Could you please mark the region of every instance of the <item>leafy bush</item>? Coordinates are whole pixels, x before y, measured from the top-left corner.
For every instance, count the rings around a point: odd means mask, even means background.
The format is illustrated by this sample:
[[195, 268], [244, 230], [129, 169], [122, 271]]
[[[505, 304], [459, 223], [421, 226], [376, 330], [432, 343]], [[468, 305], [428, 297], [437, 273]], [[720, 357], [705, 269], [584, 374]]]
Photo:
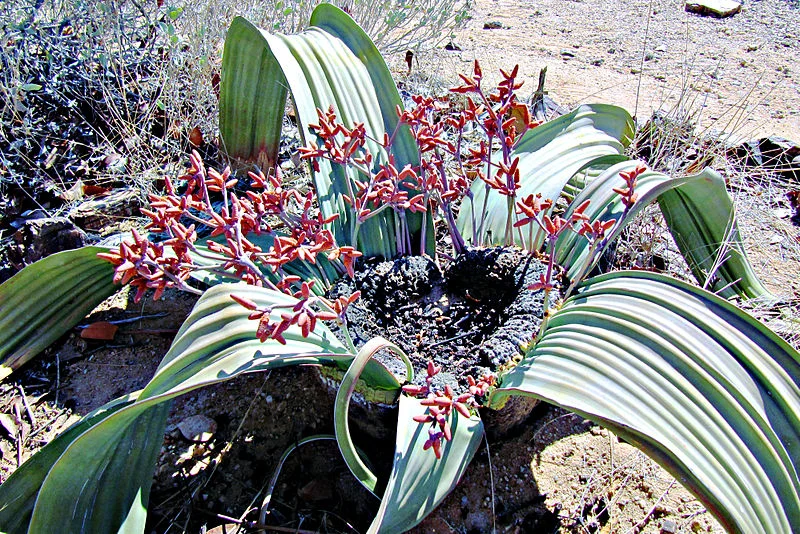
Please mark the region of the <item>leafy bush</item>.
[[[190, 143], [196, 145], [216, 136], [219, 81], [219, 45], [224, 39], [225, 23], [242, 10], [233, 2], [176, 3], [123, 1], [107, 2], [13, 0], [0, 14], [2, 48], [0, 78], [0, 193], [0, 223], [30, 207], [33, 196], [45, 207], [59, 208], [60, 200], [79, 181], [104, 187], [133, 182], [144, 194], [150, 191], [165, 169], [169, 170]], [[435, 45], [466, 19], [470, 6], [468, 0], [422, 0], [410, 2], [348, 0], [340, 2], [366, 27], [385, 52]], [[246, 5], [246, 15], [257, 24], [287, 33], [301, 30], [316, 2], [290, 0]]]
[[164, 59], [171, 56], [174, 45], [166, 28], [173, 28], [170, 12], [148, 5], [136, 7], [131, 3], [93, 5], [82, 2], [14, 3], [2, 12], [2, 70], [0, 76], [0, 90], [4, 103], [0, 117], [2, 124], [0, 186], [14, 183], [45, 201], [67, 190], [78, 180], [95, 180], [104, 185], [116, 179], [104, 160], [115, 153], [127, 157], [121, 166], [133, 175], [144, 172], [161, 159], [159, 153], [170, 141], [164, 122], [165, 101], [162, 94], [166, 81]]
[[[408, 2], [402, 2], [395, 0], [383, 0], [375, 2], [364, 0], [338, 0], [331, 3], [346, 11], [370, 36], [378, 48], [385, 54], [395, 53], [409, 49], [430, 48], [450, 38], [453, 31], [459, 27], [468, 19], [471, 6], [470, 0], [415, 0]], [[273, 31], [296, 32], [303, 29], [313, 9], [318, 3], [305, 0], [283, 0], [273, 3], [268, 25]]]

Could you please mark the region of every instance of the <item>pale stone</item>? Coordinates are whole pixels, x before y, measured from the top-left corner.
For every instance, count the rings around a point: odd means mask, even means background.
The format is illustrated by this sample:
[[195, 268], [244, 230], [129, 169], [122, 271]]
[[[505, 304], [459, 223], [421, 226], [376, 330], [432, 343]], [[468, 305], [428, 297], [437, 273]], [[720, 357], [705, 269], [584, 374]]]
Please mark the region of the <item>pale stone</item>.
[[737, 13], [741, 10], [741, 4], [733, 0], [691, 0], [686, 2], [684, 11], [696, 13], [703, 15], [709, 15], [721, 18], [729, 17]]
[[203, 415], [195, 415], [185, 419], [178, 424], [177, 427], [185, 439], [196, 442], [206, 442], [211, 440], [217, 429], [217, 423], [212, 419]]

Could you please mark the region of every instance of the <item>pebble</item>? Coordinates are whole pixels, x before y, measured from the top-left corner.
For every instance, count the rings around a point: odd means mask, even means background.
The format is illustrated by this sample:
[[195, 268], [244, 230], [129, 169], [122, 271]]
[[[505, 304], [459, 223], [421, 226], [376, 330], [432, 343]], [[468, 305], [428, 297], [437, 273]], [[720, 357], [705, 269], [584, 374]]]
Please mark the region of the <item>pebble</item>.
[[177, 428], [185, 439], [196, 442], [206, 442], [212, 439], [217, 429], [217, 424], [212, 418], [198, 414], [187, 418], [178, 423]]
[[469, 531], [486, 532], [491, 532], [492, 522], [488, 515], [484, 512], [473, 511], [467, 514], [465, 521], [465, 525]]
[[709, 15], [720, 18], [728, 17], [738, 13], [741, 9], [741, 3], [731, 0], [690, 0], [685, 3], [685, 11], [695, 13], [702, 15]]

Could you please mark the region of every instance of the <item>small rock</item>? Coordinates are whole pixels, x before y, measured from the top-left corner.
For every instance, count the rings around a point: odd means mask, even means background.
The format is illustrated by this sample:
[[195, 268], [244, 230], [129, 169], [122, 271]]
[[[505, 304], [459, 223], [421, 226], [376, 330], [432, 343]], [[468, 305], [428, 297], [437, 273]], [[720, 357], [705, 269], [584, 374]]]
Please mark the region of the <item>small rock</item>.
[[27, 219], [14, 235], [15, 247], [9, 247], [9, 259], [20, 267], [34, 262], [57, 252], [79, 248], [85, 245], [87, 241], [87, 237], [85, 233], [68, 219], [63, 217]]
[[117, 153], [111, 153], [104, 158], [103, 162], [108, 171], [114, 173], [119, 173], [124, 172], [127, 164], [127, 158], [124, 157]]
[[462, 49], [461, 47], [452, 41], [449, 41], [444, 47], [445, 50], [450, 51], [461, 51]]
[[661, 533], [666, 534], [673, 534], [677, 532], [677, 525], [675, 521], [669, 520], [664, 520], [661, 529]]
[[722, 18], [729, 17], [737, 13], [741, 10], [741, 4], [732, 0], [691, 0], [686, 2], [685, 7], [685, 11], [695, 13], [702, 15], [709, 15], [718, 18]]
[[196, 442], [206, 442], [211, 440], [217, 429], [217, 423], [211, 418], [204, 415], [195, 415], [187, 418], [178, 423], [177, 427], [185, 439]]
[[601, 66], [604, 62], [605, 61], [601, 58], [597, 58], [599, 59], [594, 59], [589, 63], [593, 66]]
[[69, 216], [79, 227], [90, 230], [99, 230], [111, 223], [125, 217], [138, 216], [141, 205], [140, 193], [134, 189], [123, 189], [113, 192], [106, 197], [90, 200], [82, 203], [71, 210]]
[[498, 21], [489, 21], [484, 24], [483, 27], [484, 30], [505, 29], [507, 28], [500, 22]]
[[335, 495], [335, 490], [330, 480], [324, 479], [315, 479], [310, 482], [298, 490], [298, 497], [306, 502], [312, 503], [326, 501], [333, 499]]
[[[48, 213], [41, 209], [36, 209], [34, 210], [27, 210], [22, 213], [21, 216], [24, 220], [30, 220], [48, 218]], [[19, 226], [15, 226], [15, 228], [19, 228]]]
[[189, 476], [193, 477], [199, 475], [201, 471], [202, 472], [205, 467], [204, 463], [199, 462], [195, 462], [190, 468], [188, 472]]
[[86, 328], [82, 330], [80, 336], [84, 339], [103, 340], [108, 341], [113, 340], [119, 327], [106, 321], [100, 321], [89, 324]]
[[465, 525], [468, 530], [479, 532], [491, 532], [492, 521], [486, 513], [481, 511], [473, 511], [468, 513], [465, 521]]
[[575, 52], [571, 50], [567, 49], [562, 49], [560, 53], [561, 57], [566, 59], [575, 57]]
[[759, 139], [755, 139], [729, 149], [729, 154], [739, 160], [740, 164], [747, 167], [762, 167], [773, 171], [782, 175], [789, 180], [800, 180], [800, 143], [776, 136], [772, 136]]
[[792, 217], [793, 213], [790, 208], [776, 208], [772, 210], [773, 215], [777, 218], [782, 219], [786, 218], [787, 219]]

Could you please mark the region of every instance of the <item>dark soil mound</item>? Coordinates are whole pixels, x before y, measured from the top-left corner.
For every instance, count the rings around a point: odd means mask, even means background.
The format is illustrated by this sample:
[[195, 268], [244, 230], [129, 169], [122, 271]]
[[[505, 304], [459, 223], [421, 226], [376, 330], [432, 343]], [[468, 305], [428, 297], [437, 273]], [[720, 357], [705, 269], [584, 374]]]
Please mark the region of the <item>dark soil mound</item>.
[[[422, 371], [430, 360], [443, 367], [439, 382], [448, 383], [457, 391], [465, 389], [467, 375], [479, 377], [514, 363], [521, 356], [520, 347], [530, 342], [539, 329], [543, 314], [543, 291], [527, 291], [527, 286], [537, 281], [547, 267], [537, 259], [518, 250], [499, 248], [472, 249], [456, 258], [443, 273], [429, 257], [405, 257], [390, 261], [366, 261], [361, 265], [353, 279], [343, 279], [332, 290], [332, 297], [347, 296], [359, 289], [362, 297], [349, 308], [347, 318], [354, 341], [358, 347], [375, 336], [383, 336], [400, 346], [410, 357], [417, 373], [414, 382], [422, 384], [426, 375]], [[385, 362], [401, 376], [404, 368], [392, 357]], [[559, 296], [554, 292], [551, 298], [555, 300]]]

